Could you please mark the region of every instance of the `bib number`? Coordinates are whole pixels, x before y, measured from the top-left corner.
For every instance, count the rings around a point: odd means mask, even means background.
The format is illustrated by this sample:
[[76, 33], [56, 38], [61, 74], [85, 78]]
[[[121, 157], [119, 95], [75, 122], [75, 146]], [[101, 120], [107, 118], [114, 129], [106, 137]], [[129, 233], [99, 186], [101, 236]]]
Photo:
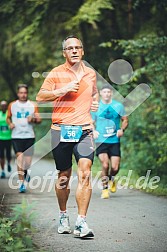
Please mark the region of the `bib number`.
[[105, 133], [102, 135], [105, 137], [110, 137], [116, 134], [115, 132], [115, 128], [111, 126], [109, 127], [105, 127]]
[[3, 133], [4, 132], [8, 130], [9, 129], [8, 126], [1, 126], [0, 129]]
[[82, 134], [82, 127], [80, 126], [76, 126], [62, 125], [61, 128], [61, 133], [60, 142], [77, 142], [79, 141]]

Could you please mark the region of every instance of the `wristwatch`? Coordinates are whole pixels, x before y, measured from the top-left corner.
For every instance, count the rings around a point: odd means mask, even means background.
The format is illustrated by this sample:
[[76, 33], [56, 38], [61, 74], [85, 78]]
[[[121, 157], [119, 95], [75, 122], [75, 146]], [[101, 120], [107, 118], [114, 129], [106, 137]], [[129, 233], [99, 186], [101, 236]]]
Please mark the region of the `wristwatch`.
[[125, 132], [125, 129], [121, 128], [122, 131]]

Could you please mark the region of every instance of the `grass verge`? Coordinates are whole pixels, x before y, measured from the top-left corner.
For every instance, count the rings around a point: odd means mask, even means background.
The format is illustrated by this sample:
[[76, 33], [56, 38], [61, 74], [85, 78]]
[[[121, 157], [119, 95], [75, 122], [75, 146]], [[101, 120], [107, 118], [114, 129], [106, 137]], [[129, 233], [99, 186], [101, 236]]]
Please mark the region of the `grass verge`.
[[[160, 180], [156, 182], [156, 178], [157, 176], [153, 174], [149, 173], [149, 171], [146, 171], [146, 173], [141, 176], [139, 176], [139, 175], [135, 169], [134, 170], [120, 169], [119, 173], [117, 174], [116, 178], [115, 178], [120, 185], [120, 188], [124, 186], [125, 188], [129, 188], [144, 191], [142, 192], [150, 193], [154, 195], [161, 196], [167, 196], [167, 179], [166, 177], [158, 179]], [[100, 177], [101, 165], [99, 159], [96, 157], [95, 157], [93, 166], [92, 167], [92, 177], [96, 177], [98, 173], [99, 179]], [[155, 187], [153, 190], [151, 186], [150, 187], [151, 179], [155, 181], [156, 183], [153, 183], [153, 187]], [[73, 162], [74, 164], [73, 168], [75, 172], [77, 170], [77, 166], [75, 162]], [[129, 176], [129, 180], [128, 181], [126, 180]]]
[[7, 252], [19, 251], [20, 252], [35, 252], [33, 251], [45, 252], [39, 248], [33, 243], [32, 238], [33, 234], [37, 231], [32, 227], [32, 222], [35, 216], [32, 210], [33, 206], [33, 204], [29, 205], [28, 206], [26, 200], [23, 200], [22, 203], [17, 205], [12, 208], [12, 213], [11, 211], [10, 217], [6, 217], [3, 208], [0, 212], [0, 251]]

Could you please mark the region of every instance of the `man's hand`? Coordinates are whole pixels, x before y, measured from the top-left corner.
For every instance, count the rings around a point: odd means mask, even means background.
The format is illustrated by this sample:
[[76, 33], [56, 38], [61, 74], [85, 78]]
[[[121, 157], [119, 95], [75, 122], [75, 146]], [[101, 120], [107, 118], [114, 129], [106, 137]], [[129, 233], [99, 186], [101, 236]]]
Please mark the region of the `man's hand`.
[[95, 130], [93, 132], [93, 138], [96, 139], [99, 137], [99, 132]]
[[73, 81], [71, 82], [67, 85], [60, 89], [56, 89], [52, 91], [53, 93], [53, 95], [57, 96], [57, 97], [66, 95], [68, 92], [76, 92], [74, 93], [78, 92], [79, 88], [79, 82], [77, 81]]
[[122, 129], [118, 129], [120, 130], [117, 130], [117, 137], [122, 137], [124, 133]]
[[93, 101], [91, 105], [91, 110], [92, 112], [96, 112], [98, 109], [99, 105], [98, 101]]
[[28, 124], [29, 123], [34, 123], [35, 122], [35, 118], [31, 115], [27, 117]]
[[12, 131], [15, 127], [15, 124], [11, 123], [10, 122], [9, 127]]
[[64, 87], [67, 91], [68, 92], [77, 92], [79, 89], [79, 82], [75, 80], [75, 81], [70, 82], [66, 87]]
[[51, 91], [43, 89], [43, 88], [39, 91], [36, 98], [37, 102], [45, 102], [54, 101], [58, 98], [65, 95], [69, 92], [76, 92], [74, 93], [78, 92], [79, 88], [79, 82], [75, 80], [69, 83], [65, 86], [61, 88], [57, 89], [56, 88], [56, 84], [54, 85], [53, 86]]

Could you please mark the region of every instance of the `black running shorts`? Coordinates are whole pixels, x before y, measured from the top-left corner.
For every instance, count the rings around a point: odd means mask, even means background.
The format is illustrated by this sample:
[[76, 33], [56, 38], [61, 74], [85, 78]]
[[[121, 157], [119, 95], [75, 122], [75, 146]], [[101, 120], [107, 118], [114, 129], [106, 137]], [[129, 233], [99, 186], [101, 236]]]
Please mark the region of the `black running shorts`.
[[74, 154], [77, 164], [80, 158], [85, 158], [90, 159], [93, 164], [94, 154], [94, 149], [93, 134], [92, 130], [83, 130], [82, 135], [79, 141], [80, 142], [60, 142], [60, 135], [61, 131], [59, 130], [55, 130], [51, 129], [51, 135], [52, 151], [56, 166], [56, 170], [64, 171], [72, 167], [72, 154]]
[[121, 157], [120, 142], [118, 143], [96, 143], [96, 155], [98, 156], [100, 154], [107, 153], [109, 157], [109, 158], [113, 156], [117, 156]]
[[29, 138], [27, 139], [12, 139], [12, 142], [15, 153], [21, 152], [24, 153], [25, 156], [32, 156], [34, 152], [34, 148], [35, 138]]
[[6, 157], [9, 162], [11, 159], [11, 140], [0, 140], [0, 158], [3, 159], [5, 158], [5, 151], [6, 153]]

